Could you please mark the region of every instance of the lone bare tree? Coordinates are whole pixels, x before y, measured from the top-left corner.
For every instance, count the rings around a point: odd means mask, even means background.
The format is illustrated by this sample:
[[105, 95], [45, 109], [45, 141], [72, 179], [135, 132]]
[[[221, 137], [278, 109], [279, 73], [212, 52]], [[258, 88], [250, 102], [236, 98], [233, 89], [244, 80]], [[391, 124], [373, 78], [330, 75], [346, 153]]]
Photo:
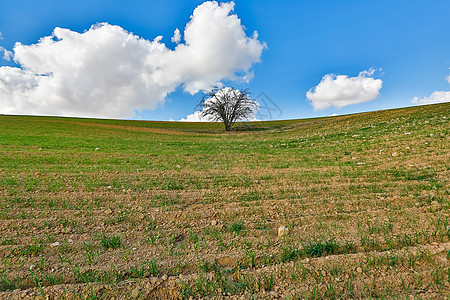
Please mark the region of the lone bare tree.
[[226, 131], [230, 131], [236, 122], [245, 120], [253, 116], [259, 107], [258, 103], [250, 97], [251, 93], [246, 89], [240, 90], [229, 87], [222, 88], [214, 87], [211, 91], [205, 92], [203, 97], [197, 107], [201, 108], [201, 115], [211, 121], [219, 121], [223, 123]]

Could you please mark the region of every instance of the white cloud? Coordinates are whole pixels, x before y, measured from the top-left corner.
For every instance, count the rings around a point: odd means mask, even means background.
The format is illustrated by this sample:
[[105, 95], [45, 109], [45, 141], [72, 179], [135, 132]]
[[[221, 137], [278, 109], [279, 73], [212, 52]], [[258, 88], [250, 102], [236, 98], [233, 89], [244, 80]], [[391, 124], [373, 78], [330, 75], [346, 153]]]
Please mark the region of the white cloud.
[[11, 51], [9, 51], [4, 48], [0, 46], [0, 53], [3, 52], [3, 54], [2, 58], [5, 60], [10, 61], [10, 59], [12, 56], [13, 55]]
[[382, 84], [382, 80], [369, 77], [374, 74], [375, 70], [371, 68], [371, 69], [360, 72], [357, 77], [349, 77], [346, 75], [339, 75], [329, 74], [325, 75], [317, 86], [309, 90], [306, 94], [307, 99], [310, 100], [315, 110], [323, 110], [333, 106], [336, 108], [341, 108], [348, 105], [361, 103], [370, 101], [378, 97]]
[[[0, 56], [3, 51], [2, 59], [3, 58], [5, 60], [9, 61], [11, 56], [12, 56], [12, 52], [8, 51], [4, 48], [0, 46]], [[0, 31], [0, 40], [3, 40], [2, 34]]]
[[180, 43], [181, 39], [181, 35], [179, 30], [177, 27], [174, 32], [174, 34], [172, 38], [171, 39], [172, 42], [177, 44]]
[[446, 78], [446, 79], [450, 85], [450, 76], [449, 74]]
[[192, 94], [208, 88], [224, 79], [235, 80], [251, 75], [252, 64], [259, 62], [265, 43], [259, 41], [255, 32], [252, 37], [247, 37], [238, 15], [232, 14], [234, 3], [205, 2], [196, 8], [184, 31], [185, 43], [179, 44], [172, 51], [160, 42], [162, 37], [157, 37], [152, 41], [141, 38], [119, 27], [104, 23], [95, 25], [85, 32], [79, 33], [64, 28], [56, 28], [51, 36], [41, 38], [37, 44], [31, 45], [16, 44], [14, 48], [14, 60], [22, 68], [0, 67], [0, 113], [15, 114], [54, 115], [121, 118], [133, 116], [135, 110], [153, 109], [165, 102], [166, 96], [180, 86]]
[[186, 116], [186, 118], [183, 118], [178, 121], [182, 122], [213, 122], [213, 120], [206, 116], [207, 117], [202, 116], [202, 111], [194, 111], [193, 113]]
[[434, 104], [439, 103], [443, 103], [450, 102], [450, 91], [435, 91], [428, 97], [426, 97], [419, 99], [419, 97], [414, 97], [412, 101], [412, 103], [414, 103], [420, 105]]

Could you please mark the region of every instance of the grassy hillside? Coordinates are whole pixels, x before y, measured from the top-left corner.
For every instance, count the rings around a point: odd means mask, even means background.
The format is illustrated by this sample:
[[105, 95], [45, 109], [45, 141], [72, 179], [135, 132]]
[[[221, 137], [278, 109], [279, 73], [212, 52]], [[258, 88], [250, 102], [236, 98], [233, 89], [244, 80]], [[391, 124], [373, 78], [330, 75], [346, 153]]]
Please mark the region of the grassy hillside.
[[[42, 296], [61, 297], [122, 298], [230, 297], [285, 298], [384, 298], [413, 296], [420, 298], [446, 298], [450, 291], [450, 247], [449, 184], [450, 152], [449, 133], [450, 103], [350, 115], [313, 119], [244, 123], [238, 125], [237, 132], [225, 133], [221, 124], [207, 123], [153, 122], [45, 117], [0, 116], [0, 298], [10, 299]], [[286, 226], [290, 233], [282, 238], [277, 235], [278, 226]]]

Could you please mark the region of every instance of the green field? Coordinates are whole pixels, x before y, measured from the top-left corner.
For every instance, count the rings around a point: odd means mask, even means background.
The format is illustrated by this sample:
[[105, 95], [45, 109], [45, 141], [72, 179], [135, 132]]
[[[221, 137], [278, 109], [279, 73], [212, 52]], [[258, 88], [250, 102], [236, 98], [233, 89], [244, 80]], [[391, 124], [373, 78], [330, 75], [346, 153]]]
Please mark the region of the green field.
[[[314, 119], [240, 123], [234, 132], [226, 133], [221, 124], [205, 123], [156, 122], [0, 115], [0, 299], [88, 299], [217, 298], [346, 299], [357, 298], [406, 299], [448, 299], [450, 291], [450, 140], [449, 135], [450, 103]], [[279, 226], [287, 226], [289, 234], [279, 238], [277, 231]]]

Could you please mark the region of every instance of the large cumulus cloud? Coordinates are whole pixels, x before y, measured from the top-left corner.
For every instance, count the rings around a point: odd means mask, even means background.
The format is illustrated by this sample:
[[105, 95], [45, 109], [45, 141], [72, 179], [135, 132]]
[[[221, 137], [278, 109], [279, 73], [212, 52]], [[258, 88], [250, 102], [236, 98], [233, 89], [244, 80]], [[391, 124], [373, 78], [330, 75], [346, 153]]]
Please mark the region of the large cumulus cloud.
[[371, 77], [375, 71], [373, 68], [359, 73], [358, 77], [349, 77], [345, 75], [326, 74], [318, 85], [307, 92], [306, 95], [307, 99], [310, 100], [315, 110], [323, 110], [333, 106], [336, 108], [341, 108], [348, 105], [361, 103], [370, 101], [378, 97], [382, 84], [382, 79], [375, 79]]
[[259, 41], [256, 31], [251, 38], [247, 36], [238, 16], [232, 13], [234, 8], [234, 2], [218, 4], [216, 1], [203, 3], [196, 8], [182, 35], [178, 30], [174, 39], [177, 44], [174, 50], [168, 49], [159, 36], [150, 41], [128, 32], [119, 26], [103, 23], [94, 25], [87, 31], [80, 33], [61, 28], [55, 28], [52, 35], [40, 39], [38, 43], [31, 45], [15, 44], [13, 58], [20, 67], [0, 67], [0, 113], [15, 114], [57, 115], [120, 118], [133, 116], [136, 110], [153, 109], [164, 102], [166, 96], [180, 86], [186, 91], [193, 94], [203, 89], [207, 89], [221, 80], [228, 79], [234, 80], [252, 77], [251, 66], [260, 60], [265, 43]]

